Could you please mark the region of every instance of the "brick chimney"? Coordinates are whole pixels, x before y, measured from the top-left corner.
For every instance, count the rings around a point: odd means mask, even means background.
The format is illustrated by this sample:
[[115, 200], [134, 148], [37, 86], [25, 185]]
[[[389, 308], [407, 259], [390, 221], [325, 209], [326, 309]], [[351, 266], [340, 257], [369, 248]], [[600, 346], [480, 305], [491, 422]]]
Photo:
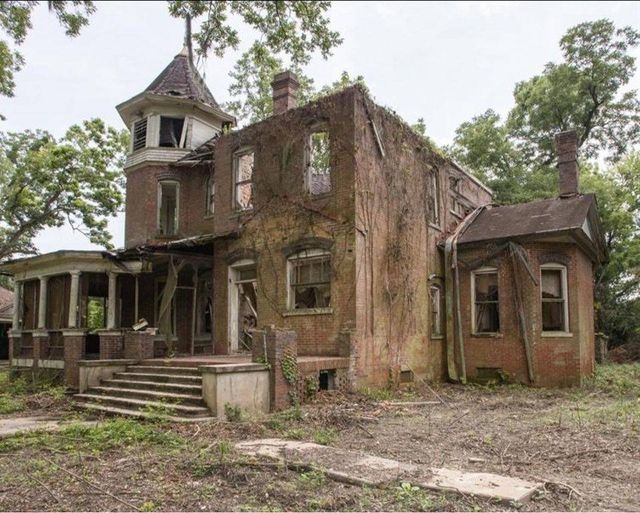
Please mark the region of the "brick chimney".
[[275, 115], [283, 113], [290, 109], [297, 107], [297, 93], [299, 86], [299, 82], [295, 74], [290, 71], [285, 71], [277, 74], [271, 84], [273, 91], [272, 95], [273, 101], [273, 114]]
[[557, 160], [557, 165], [559, 172], [559, 194], [561, 198], [571, 197], [578, 194], [579, 172], [577, 160], [578, 138], [575, 130], [558, 133], [555, 137]]

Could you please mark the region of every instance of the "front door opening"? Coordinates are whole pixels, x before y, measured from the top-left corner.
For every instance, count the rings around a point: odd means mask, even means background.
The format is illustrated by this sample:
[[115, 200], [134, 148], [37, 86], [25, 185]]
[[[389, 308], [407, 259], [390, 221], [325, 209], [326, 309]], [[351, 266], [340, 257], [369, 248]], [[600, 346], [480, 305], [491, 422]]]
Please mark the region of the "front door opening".
[[231, 347], [231, 351], [252, 351], [252, 330], [256, 328], [258, 324], [257, 297], [257, 274], [255, 262], [251, 261], [241, 261], [230, 268], [230, 289], [229, 293], [230, 317], [230, 324], [229, 328]]

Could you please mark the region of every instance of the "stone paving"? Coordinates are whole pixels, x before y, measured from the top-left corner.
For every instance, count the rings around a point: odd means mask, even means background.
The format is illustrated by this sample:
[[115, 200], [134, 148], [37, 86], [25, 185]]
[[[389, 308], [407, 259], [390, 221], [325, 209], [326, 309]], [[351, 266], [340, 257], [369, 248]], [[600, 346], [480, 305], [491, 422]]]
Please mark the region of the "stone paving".
[[313, 443], [278, 439], [264, 439], [238, 443], [235, 448], [246, 455], [267, 457], [290, 465], [316, 467], [322, 469], [329, 478], [347, 483], [374, 486], [381, 486], [399, 481], [408, 482], [416, 486], [442, 492], [453, 492], [487, 498], [493, 498], [505, 502], [526, 502], [542, 484], [494, 474], [469, 472], [410, 464], [353, 451], [334, 448]]
[[[59, 419], [48, 417], [14, 417], [12, 418], [0, 419], [0, 439], [22, 434], [33, 431], [55, 431], [61, 429], [70, 424], [70, 422]], [[82, 422], [81, 424], [89, 426], [96, 426], [98, 422]]]

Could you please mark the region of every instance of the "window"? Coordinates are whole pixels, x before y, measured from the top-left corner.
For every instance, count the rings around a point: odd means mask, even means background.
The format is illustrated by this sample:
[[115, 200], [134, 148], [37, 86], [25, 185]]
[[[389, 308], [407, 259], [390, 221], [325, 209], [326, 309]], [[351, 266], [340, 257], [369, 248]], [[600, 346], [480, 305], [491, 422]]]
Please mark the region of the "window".
[[435, 225], [439, 225], [440, 221], [440, 196], [438, 175], [436, 171], [431, 171], [429, 175], [428, 218], [429, 222]]
[[160, 121], [159, 146], [162, 147], [170, 147], [177, 148], [184, 147], [183, 129], [185, 128], [185, 118], [176, 118], [161, 116]]
[[206, 185], [206, 215], [210, 215], [214, 214], [215, 210], [215, 194], [216, 188], [214, 180], [212, 177], [208, 177]]
[[197, 294], [198, 328], [197, 333], [201, 335], [207, 335], [212, 333], [213, 319], [212, 288], [212, 279], [211, 272], [207, 271], [198, 277]]
[[289, 259], [289, 308], [293, 310], [317, 308], [329, 308], [331, 295], [330, 287], [331, 271], [330, 267], [331, 257], [328, 252], [320, 250], [305, 250]]
[[253, 187], [254, 151], [247, 150], [237, 154], [234, 158], [234, 167], [235, 183], [234, 198], [235, 208], [241, 210], [247, 210], [252, 208], [253, 194]]
[[496, 268], [485, 268], [472, 272], [472, 288], [473, 306], [472, 311], [473, 333], [481, 334], [484, 333], [498, 333], [500, 328], [499, 317], [499, 308], [498, 275]]
[[139, 120], [134, 123], [132, 133], [133, 133], [132, 142], [132, 150], [135, 151], [143, 148], [146, 146], [147, 124], [147, 118]]
[[309, 135], [306, 163], [305, 184], [308, 191], [314, 195], [327, 193], [331, 190], [329, 134], [327, 131], [315, 131]]
[[90, 297], [87, 298], [87, 322], [86, 322], [88, 330], [92, 332], [97, 330], [106, 328], [106, 317], [107, 305], [106, 298], [102, 297]]
[[431, 311], [431, 336], [436, 338], [443, 336], [442, 325], [441, 298], [441, 290], [439, 286], [431, 286], [430, 289]]
[[172, 236], [177, 234], [178, 228], [178, 212], [179, 190], [179, 183], [172, 181], [161, 181], [159, 185], [158, 218], [158, 226], [159, 234], [165, 236]]
[[543, 332], [568, 332], [568, 315], [567, 290], [566, 267], [558, 264], [546, 264], [541, 267], [541, 291], [542, 313], [542, 328]]

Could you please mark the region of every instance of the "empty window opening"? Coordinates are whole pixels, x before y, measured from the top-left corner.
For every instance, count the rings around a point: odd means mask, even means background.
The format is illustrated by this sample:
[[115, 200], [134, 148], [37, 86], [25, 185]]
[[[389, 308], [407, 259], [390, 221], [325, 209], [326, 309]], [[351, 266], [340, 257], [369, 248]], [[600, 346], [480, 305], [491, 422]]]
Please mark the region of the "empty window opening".
[[415, 376], [412, 370], [402, 370], [400, 373], [399, 377], [401, 385], [402, 384], [407, 383], [411, 383], [415, 381]]
[[159, 146], [162, 147], [172, 147], [176, 148], [180, 147], [184, 147], [183, 131], [185, 127], [185, 118], [177, 118], [161, 116], [160, 121]]
[[331, 255], [324, 251], [315, 251], [304, 251], [289, 259], [290, 273], [290, 310], [318, 308], [326, 308], [330, 306], [331, 294], [330, 286], [331, 276]]
[[335, 370], [321, 370], [319, 373], [319, 390], [327, 391], [336, 389], [335, 380]]
[[212, 298], [213, 286], [211, 272], [207, 271], [198, 277], [197, 294], [198, 328], [197, 332], [201, 335], [208, 335], [212, 333], [213, 321], [213, 305]]
[[473, 318], [473, 332], [478, 334], [487, 333], [498, 333], [500, 328], [499, 313], [498, 274], [496, 269], [485, 269], [476, 271], [472, 274]]
[[441, 337], [443, 333], [442, 328], [441, 290], [439, 286], [431, 286], [430, 289], [431, 311], [431, 336], [435, 338]]
[[132, 148], [134, 152], [135, 151], [143, 148], [146, 146], [147, 124], [147, 118], [144, 118], [135, 122], [133, 126]]
[[105, 297], [93, 297], [89, 296], [87, 300], [87, 327], [89, 331], [95, 331], [106, 328], [106, 318], [107, 302]]
[[546, 332], [568, 332], [568, 316], [566, 292], [566, 267], [557, 265], [542, 266], [541, 273], [541, 290], [542, 312], [542, 329]]
[[160, 235], [167, 236], [172, 236], [177, 234], [178, 228], [178, 200], [179, 184], [176, 182], [165, 181], [159, 183], [159, 199], [158, 222], [158, 227]]
[[257, 306], [257, 269], [254, 263], [251, 266], [235, 268], [235, 282], [237, 289], [238, 304], [237, 309], [238, 316], [237, 320], [238, 324], [238, 349], [242, 351], [251, 351], [253, 344], [253, 336], [252, 332], [257, 326], [258, 319]]
[[215, 199], [216, 187], [214, 179], [211, 177], [207, 179], [206, 190], [206, 214], [211, 215], [215, 213]]
[[438, 175], [436, 171], [431, 171], [429, 175], [428, 209], [428, 218], [429, 222], [435, 225], [440, 225], [440, 196]]
[[308, 192], [312, 194], [322, 194], [330, 192], [331, 186], [330, 143], [329, 134], [327, 131], [317, 131], [310, 134], [308, 143], [307, 166], [305, 179]]
[[253, 205], [253, 183], [254, 155], [254, 151], [246, 151], [236, 155], [234, 159], [234, 171], [235, 179], [234, 200], [236, 209], [245, 210], [251, 209]]

